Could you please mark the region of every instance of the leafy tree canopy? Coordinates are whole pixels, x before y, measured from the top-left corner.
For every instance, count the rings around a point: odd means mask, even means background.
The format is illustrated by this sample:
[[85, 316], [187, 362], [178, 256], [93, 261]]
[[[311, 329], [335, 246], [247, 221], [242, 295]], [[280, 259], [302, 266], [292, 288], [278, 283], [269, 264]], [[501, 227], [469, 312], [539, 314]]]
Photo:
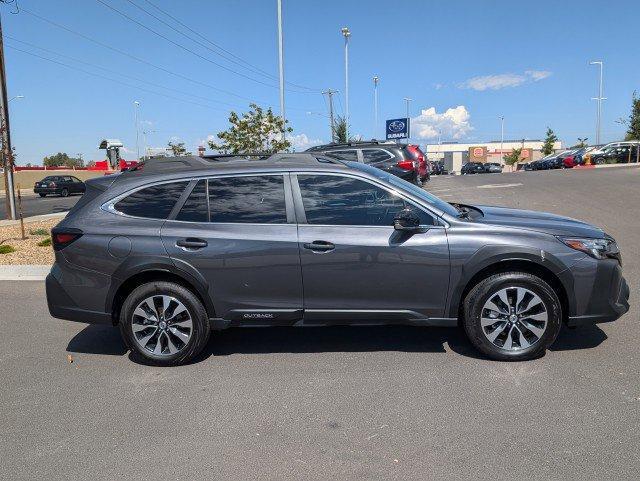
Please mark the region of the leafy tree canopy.
[[62, 166], [71, 168], [76, 167], [83, 167], [84, 165], [83, 160], [79, 158], [69, 157], [67, 153], [62, 153], [60, 152], [56, 154], [43, 158], [43, 165], [47, 167], [62, 167]]
[[546, 133], [546, 135], [543, 146], [541, 150], [542, 154], [546, 156], [554, 152], [554, 145], [558, 140], [558, 138], [552, 129], [548, 127]]

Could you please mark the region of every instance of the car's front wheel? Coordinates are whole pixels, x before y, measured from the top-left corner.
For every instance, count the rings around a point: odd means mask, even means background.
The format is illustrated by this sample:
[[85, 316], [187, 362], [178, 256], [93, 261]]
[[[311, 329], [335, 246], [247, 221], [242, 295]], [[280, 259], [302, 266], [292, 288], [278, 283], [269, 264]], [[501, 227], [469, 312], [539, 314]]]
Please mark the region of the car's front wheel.
[[137, 354], [150, 364], [170, 366], [187, 362], [201, 352], [208, 342], [210, 331], [206, 310], [196, 295], [188, 289], [175, 283], [158, 281], [141, 285], [132, 291], [123, 304], [119, 322], [121, 333], [129, 349]]
[[560, 331], [562, 315], [560, 302], [554, 290], [541, 278], [525, 272], [508, 272], [494, 275], [482, 280], [469, 292], [464, 301], [464, 314], [463, 325], [468, 338], [477, 349], [492, 359], [506, 361], [527, 360], [535, 358], [544, 352], [555, 340]]

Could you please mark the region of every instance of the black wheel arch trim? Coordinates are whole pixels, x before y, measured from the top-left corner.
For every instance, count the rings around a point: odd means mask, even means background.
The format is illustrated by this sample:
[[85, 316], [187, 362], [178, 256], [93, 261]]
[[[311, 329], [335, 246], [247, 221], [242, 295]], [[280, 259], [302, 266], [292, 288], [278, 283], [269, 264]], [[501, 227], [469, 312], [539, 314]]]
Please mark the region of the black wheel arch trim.
[[469, 258], [463, 261], [459, 278], [455, 281], [453, 269], [451, 274], [452, 282], [449, 291], [445, 316], [450, 317], [457, 317], [463, 300], [463, 296], [473, 278], [484, 270], [496, 266], [523, 263], [531, 264], [536, 269], [546, 271], [555, 277], [565, 291], [569, 314], [575, 311], [576, 301], [573, 292], [573, 280], [566, 266], [550, 253], [532, 247], [522, 246], [487, 245], [479, 249]]
[[135, 276], [147, 273], [161, 273], [165, 272], [182, 279], [184, 283], [193, 288], [198, 296], [203, 301], [208, 317], [215, 317], [215, 311], [213, 303], [209, 293], [209, 286], [204, 277], [193, 268], [189, 268], [188, 264], [183, 265], [188, 269], [182, 269], [182, 265], [178, 266], [174, 264], [171, 259], [163, 256], [145, 256], [128, 259], [120, 265], [112, 275], [113, 281], [108, 292], [106, 299], [105, 312], [112, 313], [112, 308], [116, 299], [117, 293], [124, 284]]

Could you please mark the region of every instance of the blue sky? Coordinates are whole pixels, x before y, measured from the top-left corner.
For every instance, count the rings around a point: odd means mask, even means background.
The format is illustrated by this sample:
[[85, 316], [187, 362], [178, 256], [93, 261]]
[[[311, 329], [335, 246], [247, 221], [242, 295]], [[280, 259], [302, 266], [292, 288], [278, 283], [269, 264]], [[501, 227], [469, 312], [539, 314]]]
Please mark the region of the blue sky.
[[[602, 133], [603, 142], [622, 137], [625, 129], [615, 120], [628, 116], [632, 92], [640, 87], [640, 61], [631, 32], [637, 31], [637, 3], [630, 1], [535, 1], [341, 1], [283, 0], [286, 80], [293, 83], [286, 94], [287, 114], [299, 148], [329, 139], [326, 102], [318, 91], [329, 87], [344, 92], [343, 41], [339, 28], [350, 27], [350, 91], [351, 131], [367, 138], [373, 136], [373, 75], [379, 75], [380, 133], [384, 119], [405, 116], [404, 97], [410, 97], [416, 142], [436, 142], [439, 131], [442, 140], [482, 141], [500, 138], [500, 116], [505, 115], [505, 139], [542, 138], [548, 125], [568, 144], [580, 137], [595, 139], [595, 102], [589, 99], [597, 94], [597, 68], [587, 64], [589, 60], [602, 59], [605, 63], [605, 96]], [[43, 156], [60, 151], [83, 154], [84, 159], [102, 159], [105, 155], [96, 149], [101, 138], [120, 138], [128, 149], [125, 158], [135, 158], [134, 100], [140, 102], [141, 129], [148, 130], [148, 146], [163, 146], [171, 139], [183, 141], [193, 150], [208, 137], [227, 127], [228, 109], [246, 110], [250, 99], [278, 110], [276, 0], [102, 0], [125, 14], [171, 40], [166, 40], [111, 10], [97, 0], [18, 0], [20, 13], [12, 15], [13, 5], [1, 5], [9, 94], [26, 96], [10, 103], [12, 133], [19, 164], [41, 162]], [[187, 31], [200, 44], [180, 35], [138, 8], [136, 4], [177, 28], [182, 27], [153, 6], [157, 6], [225, 50], [226, 59], [213, 53], [213, 45]], [[116, 49], [111, 50], [41, 20], [37, 15]], [[340, 94], [336, 100], [336, 112], [342, 113], [345, 99]], [[59, 62], [53, 63], [25, 52]], [[196, 53], [187, 52], [173, 41]]]

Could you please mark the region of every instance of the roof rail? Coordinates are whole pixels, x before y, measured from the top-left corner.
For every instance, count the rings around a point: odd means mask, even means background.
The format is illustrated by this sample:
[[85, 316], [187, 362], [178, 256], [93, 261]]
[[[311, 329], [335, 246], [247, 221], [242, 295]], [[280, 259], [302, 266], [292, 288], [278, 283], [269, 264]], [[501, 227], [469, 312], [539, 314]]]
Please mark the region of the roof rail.
[[347, 142], [335, 142], [314, 146], [306, 150], [306, 152], [324, 151], [328, 148], [340, 147], [344, 147], [355, 146], [365, 144], [395, 144], [398, 142], [391, 140], [382, 140], [372, 139], [370, 140], [354, 140]]

